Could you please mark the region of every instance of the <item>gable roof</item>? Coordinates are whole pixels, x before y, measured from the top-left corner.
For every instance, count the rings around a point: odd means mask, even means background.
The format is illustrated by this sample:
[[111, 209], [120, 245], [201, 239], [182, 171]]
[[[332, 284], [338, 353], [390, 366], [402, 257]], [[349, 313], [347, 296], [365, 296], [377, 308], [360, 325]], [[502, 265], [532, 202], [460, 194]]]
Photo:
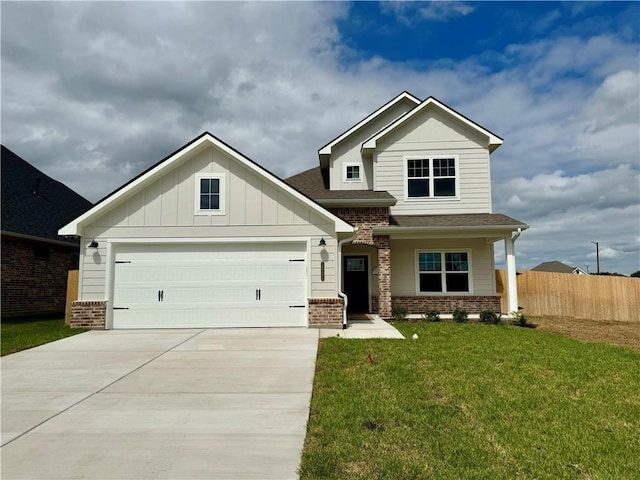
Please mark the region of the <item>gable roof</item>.
[[549, 262], [544, 262], [531, 269], [533, 271], [551, 272], [558, 273], [573, 273], [577, 270], [583, 271], [578, 267], [573, 267], [558, 261], [547, 261]]
[[1, 146], [1, 195], [2, 213], [1, 228], [3, 233], [72, 244], [77, 244], [77, 240], [58, 235], [58, 229], [90, 208], [93, 204], [60, 182], [51, 178], [4, 146]]
[[330, 190], [328, 187], [328, 172], [320, 167], [315, 167], [283, 180], [290, 185], [322, 205], [328, 206], [329, 205], [348, 204], [353, 205], [388, 206], [395, 205], [396, 200], [392, 195], [385, 191], [357, 190]]
[[207, 146], [213, 146], [224, 152], [258, 175], [267, 179], [322, 216], [329, 219], [335, 223], [336, 232], [353, 232], [354, 227], [328, 211], [311, 199], [286, 183], [281, 179], [210, 133], [204, 131], [202, 134], [149, 168], [102, 199], [91, 209], [60, 229], [59, 234], [64, 235], [81, 235], [82, 226], [88, 223], [122, 200], [140, 191], [161, 176], [169, 169], [187, 157], [189, 153], [196, 151]]
[[406, 91], [403, 92], [376, 110], [368, 116], [346, 131], [318, 150], [318, 155], [330, 155], [333, 147], [346, 138], [365, 125], [401, 101], [408, 100], [418, 105], [420, 104], [420, 100], [418, 98]]
[[492, 152], [496, 149], [503, 143], [503, 139], [441, 102], [434, 97], [430, 96], [421, 103], [415, 108], [406, 113], [363, 142], [362, 146], [362, 150], [371, 150], [376, 148], [377, 141], [397, 128], [421, 112], [433, 105], [480, 134], [488, 138], [489, 144], [489, 151]]

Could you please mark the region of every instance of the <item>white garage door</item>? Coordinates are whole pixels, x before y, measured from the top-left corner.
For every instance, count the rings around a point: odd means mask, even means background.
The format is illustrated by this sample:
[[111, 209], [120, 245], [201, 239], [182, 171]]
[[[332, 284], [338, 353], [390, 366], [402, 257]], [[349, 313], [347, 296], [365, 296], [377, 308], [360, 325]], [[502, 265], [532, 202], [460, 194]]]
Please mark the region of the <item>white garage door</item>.
[[306, 286], [306, 245], [302, 243], [248, 244], [124, 245], [117, 248], [115, 256], [113, 314], [113, 328], [181, 328], [306, 326], [307, 291]]

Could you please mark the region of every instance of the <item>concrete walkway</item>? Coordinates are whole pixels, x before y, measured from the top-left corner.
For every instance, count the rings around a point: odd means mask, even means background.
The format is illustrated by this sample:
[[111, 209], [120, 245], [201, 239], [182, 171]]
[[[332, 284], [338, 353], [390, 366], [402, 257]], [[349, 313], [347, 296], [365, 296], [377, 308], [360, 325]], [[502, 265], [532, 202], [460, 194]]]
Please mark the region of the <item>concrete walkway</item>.
[[306, 431], [319, 332], [312, 329], [225, 329], [206, 330], [92, 331], [2, 358], [2, 479], [223, 479], [295, 479]]
[[366, 314], [358, 317], [358, 319], [349, 319], [348, 324], [348, 328], [343, 330], [333, 327], [322, 328], [320, 331], [320, 337], [323, 338], [339, 336], [346, 339], [390, 338], [401, 339], [405, 338], [396, 328], [383, 320], [378, 315]]

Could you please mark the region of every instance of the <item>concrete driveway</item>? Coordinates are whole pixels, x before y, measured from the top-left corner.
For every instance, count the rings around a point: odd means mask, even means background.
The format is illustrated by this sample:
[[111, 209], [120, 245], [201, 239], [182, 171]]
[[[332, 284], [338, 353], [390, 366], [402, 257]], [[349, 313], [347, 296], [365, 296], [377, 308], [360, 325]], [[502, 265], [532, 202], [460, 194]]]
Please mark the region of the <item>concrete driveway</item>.
[[319, 333], [313, 329], [221, 329], [204, 330], [92, 331], [2, 358], [2, 479], [242, 479], [295, 479], [306, 430]]

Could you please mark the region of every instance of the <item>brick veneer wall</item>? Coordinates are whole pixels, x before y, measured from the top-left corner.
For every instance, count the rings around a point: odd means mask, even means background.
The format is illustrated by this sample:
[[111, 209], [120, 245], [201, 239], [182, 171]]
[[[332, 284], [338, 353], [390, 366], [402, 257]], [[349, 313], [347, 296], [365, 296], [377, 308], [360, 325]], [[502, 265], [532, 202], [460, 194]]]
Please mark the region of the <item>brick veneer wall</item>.
[[313, 298], [309, 300], [309, 325], [341, 325], [343, 318], [343, 298]]
[[336, 215], [348, 222], [358, 227], [358, 230], [354, 244], [361, 244], [374, 245], [372, 230], [372, 226], [384, 226], [389, 225], [389, 207], [341, 207], [339, 208], [330, 208], [329, 210]]
[[[1, 288], [2, 315], [3, 318], [28, 315], [63, 314], [65, 309], [66, 293], [68, 271], [77, 268], [77, 257], [78, 247], [73, 245], [68, 247], [2, 235]], [[49, 248], [49, 258], [36, 258], [36, 249]]]
[[71, 308], [71, 316], [69, 324], [72, 328], [80, 328], [105, 329], [106, 325], [106, 301], [73, 301]]
[[[400, 306], [407, 308], [409, 314], [423, 314], [430, 310], [437, 310], [444, 314], [450, 314], [457, 308], [461, 308], [472, 314], [477, 314], [484, 310], [490, 310], [497, 312], [501, 312], [500, 300], [500, 296], [392, 296], [391, 301], [393, 307]], [[377, 305], [377, 298], [373, 297], [372, 305]]]

